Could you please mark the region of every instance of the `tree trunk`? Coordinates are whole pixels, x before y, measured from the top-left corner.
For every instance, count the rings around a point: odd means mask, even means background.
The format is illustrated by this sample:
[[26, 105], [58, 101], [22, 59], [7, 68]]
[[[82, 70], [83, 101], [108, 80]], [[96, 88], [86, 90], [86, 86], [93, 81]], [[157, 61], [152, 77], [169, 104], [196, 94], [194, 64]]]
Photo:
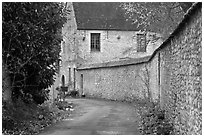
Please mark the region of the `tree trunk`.
[[11, 87], [11, 83], [9, 75], [7, 72], [7, 68], [5, 64], [3, 62], [2, 69], [2, 97], [4, 101], [8, 102], [12, 102], [11, 95], [12, 92]]

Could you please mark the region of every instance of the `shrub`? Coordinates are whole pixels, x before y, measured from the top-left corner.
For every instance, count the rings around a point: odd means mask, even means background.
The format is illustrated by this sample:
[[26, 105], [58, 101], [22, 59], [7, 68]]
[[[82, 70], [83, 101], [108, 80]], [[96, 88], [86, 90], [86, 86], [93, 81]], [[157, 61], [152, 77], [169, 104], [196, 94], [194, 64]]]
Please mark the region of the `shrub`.
[[[64, 111], [59, 109], [56, 103], [57, 102], [53, 103], [50, 101], [46, 101], [40, 105], [33, 104], [29, 103], [24, 103], [24, 101], [20, 98], [17, 99], [15, 103], [8, 104], [7, 102], [3, 101], [2, 104], [2, 134], [9, 134], [9, 135], [13, 134], [17, 135], [24, 134], [28, 135], [33, 134], [37, 134], [46, 127], [50, 125], [68, 117], [70, 113], [68, 110]], [[70, 103], [66, 102], [61, 104], [65, 106]]]
[[67, 96], [75, 97], [79, 96], [79, 91], [77, 90], [72, 90], [68, 92]]
[[153, 104], [151, 107], [149, 106], [145, 108], [144, 106], [141, 111], [142, 125], [142, 130], [143, 134], [150, 134], [163, 135], [167, 135], [172, 134], [173, 130], [173, 125], [165, 116], [165, 111], [160, 108], [158, 104]]

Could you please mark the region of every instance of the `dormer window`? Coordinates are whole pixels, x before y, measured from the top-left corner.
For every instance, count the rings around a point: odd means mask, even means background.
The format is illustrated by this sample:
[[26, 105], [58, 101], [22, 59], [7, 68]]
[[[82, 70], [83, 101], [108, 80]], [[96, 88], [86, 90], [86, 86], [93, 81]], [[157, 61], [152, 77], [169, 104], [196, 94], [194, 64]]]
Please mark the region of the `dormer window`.
[[147, 48], [146, 39], [146, 33], [138, 33], [137, 36], [137, 52], [146, 52], [146, 46]]
[[100, 51], [100, 42], [101, 44], [100, 39], [100, 33], [91, 33], [91, 50], [92, 52], [99, 51]]

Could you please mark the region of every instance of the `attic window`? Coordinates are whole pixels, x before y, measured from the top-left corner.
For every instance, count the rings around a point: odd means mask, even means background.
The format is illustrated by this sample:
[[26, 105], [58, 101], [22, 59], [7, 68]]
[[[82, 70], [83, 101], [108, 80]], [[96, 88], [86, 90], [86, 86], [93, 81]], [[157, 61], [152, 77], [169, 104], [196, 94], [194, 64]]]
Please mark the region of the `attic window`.
[[100, 51], [100, 33], [91, 33], [91, 51]]
[[137, 46], [138, 44], [137, 48], [137, 52], [146, 52], [146, 46], [147, 48], [146, 41], [146, 33], [138, 33], [137, 36]]

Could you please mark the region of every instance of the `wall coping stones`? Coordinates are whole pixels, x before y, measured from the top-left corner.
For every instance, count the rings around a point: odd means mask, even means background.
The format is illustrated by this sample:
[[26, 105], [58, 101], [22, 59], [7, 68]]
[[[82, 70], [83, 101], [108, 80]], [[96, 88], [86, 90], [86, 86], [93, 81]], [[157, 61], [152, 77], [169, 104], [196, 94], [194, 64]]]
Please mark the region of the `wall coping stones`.
[[134, 58], [122, 60], [117, 61], [113, 61], [101, 63], [89, 64], [85, 64], [78, 67], [77, 70], [84, 70], [91, 69], [106, 68], [114, 67], [125, 66], [139, 64], [146, 62], [148, 62], [149, 58], [150, 60], [151, 55], [149, 56], [148, 56], [140, 58]]

